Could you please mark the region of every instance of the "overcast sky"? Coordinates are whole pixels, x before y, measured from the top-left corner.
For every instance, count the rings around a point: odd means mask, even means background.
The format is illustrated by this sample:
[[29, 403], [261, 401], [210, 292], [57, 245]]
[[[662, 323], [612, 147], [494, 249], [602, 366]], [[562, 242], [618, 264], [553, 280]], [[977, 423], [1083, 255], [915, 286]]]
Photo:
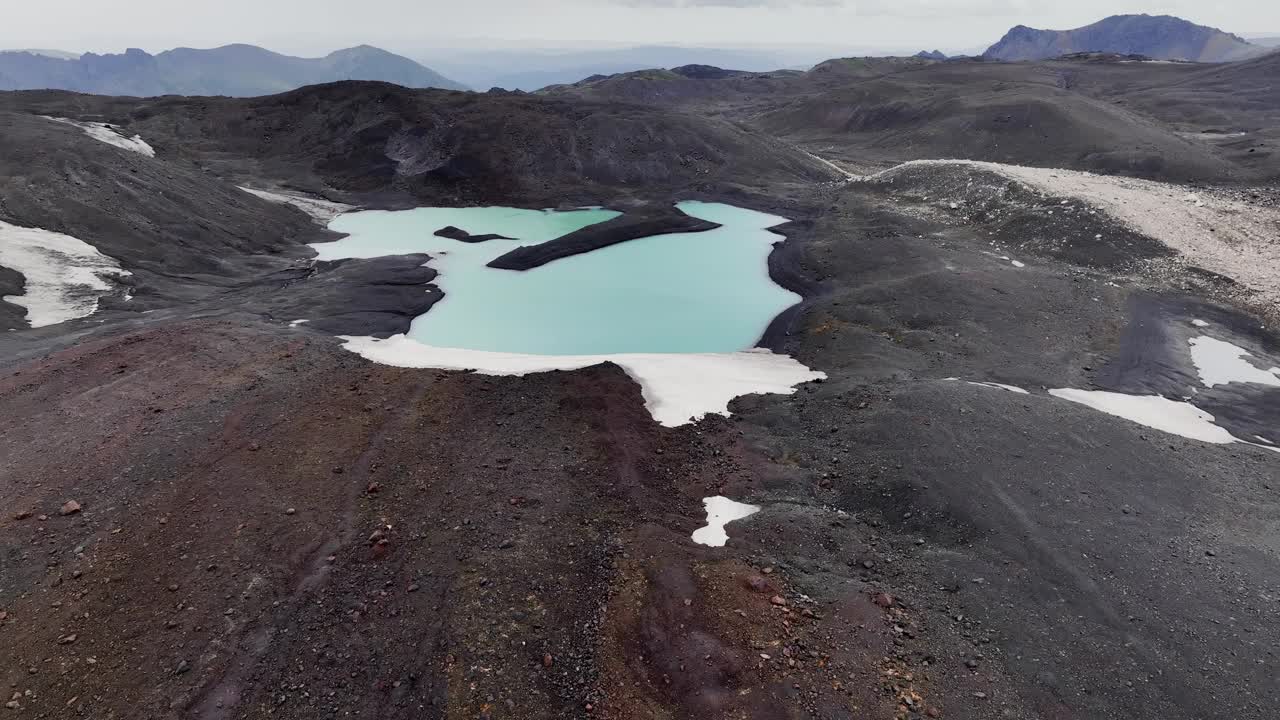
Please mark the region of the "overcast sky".
[[48, 0], [30, 1], [6, 0], [0, 14], [0, 47], [116, 52], [133, 45], [153, 52], [177, 46], [208, 47], [235, 42], [260, 44], [285, 53], [316, 54], [362, 42], [412, 54], [438, 46], [530, 46], [571, 47], [604, 44], [670, 44], [733, 46], [764, 44], [962, 49], [988, 45], [1014, 24], [1061, 29], [1082, 25], [1119, 12], [1169, 13], [1238, 33], [1280, 31], [1280, 0], [1132, 0], [1122, 5], [1110, 0], [617, 0], [216, 0]]

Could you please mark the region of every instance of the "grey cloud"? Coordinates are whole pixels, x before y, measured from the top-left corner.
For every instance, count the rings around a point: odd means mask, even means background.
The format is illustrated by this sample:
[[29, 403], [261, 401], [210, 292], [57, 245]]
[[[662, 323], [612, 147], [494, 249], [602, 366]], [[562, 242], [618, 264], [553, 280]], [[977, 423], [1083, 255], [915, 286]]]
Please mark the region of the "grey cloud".
[[696, 7], [757, 8], [813, 7], [838, 7], [850, 5], [846, 0], [618, 0], [617, 4], [638, 7], [660, 7], [665, 8]]

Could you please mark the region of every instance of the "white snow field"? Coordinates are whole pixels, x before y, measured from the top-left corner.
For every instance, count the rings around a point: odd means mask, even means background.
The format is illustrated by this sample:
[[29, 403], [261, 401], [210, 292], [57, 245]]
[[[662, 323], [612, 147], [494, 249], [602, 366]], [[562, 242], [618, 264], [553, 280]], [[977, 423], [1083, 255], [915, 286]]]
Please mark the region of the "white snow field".
[[384, 340], [371, 337], [343, 337], [347, 349], [375, 362], [399, 367], [465, 370], [487, 375], [521, 375], [558, 370], [573, 370], [610, 362], [621, 367], [640, 384], [647, 407], [654, 419], [663, 425], [673, 427], [686, 424], [709, 414], [729, 415], [728, 405], [731, 400], [749, 394], [793, 394], [798, 384], [827, 377], [824, 373], [812, 371], [791, 357], [760, 349], [754, 349], [731, 353], [559, 355], [534, 355], [435, 347], [399, 335]]
[[115, 260], [99, 252], [96, 248], [74, 237], [41, 229], [20, 227], [0, 221], [0, 265], [20, 272], [25, 278], [24, 294], [16, 296], [5, 296], [4, 300], [27, 309], [27, 322], [34, 328], [51, 325], [91, 315], [97, 310], [99, 298], [115, 290], [112, 278], [130, 275]]
[[238, 185], [239, 189], [269, 202], [293, 206], [310, 216], [317, 223], [326, 226], [340, 215], [354, 209], [354, 206], [322, 199], [298, 193], [261, 190]]
[[48, 116], [42, 116], [49, 120], [78, 127], [91, 137], [101, 142], [149, 157], [155, 158], [155, 150], [138, 135], [127, 137], [121, 134], [109, 124], [96, 122], [86, 122]]

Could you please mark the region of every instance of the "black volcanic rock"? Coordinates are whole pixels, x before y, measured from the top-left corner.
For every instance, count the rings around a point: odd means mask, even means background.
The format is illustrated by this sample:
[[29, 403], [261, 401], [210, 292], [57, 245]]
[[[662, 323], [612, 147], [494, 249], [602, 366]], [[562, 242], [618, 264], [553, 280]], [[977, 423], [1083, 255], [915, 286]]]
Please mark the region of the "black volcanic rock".
[[491, 268], [522, 271], [532, 269], [560, 259], [628, 241], [660, 234], [689, 233], [703, 232], [720, 228], [719, 224], [688, 216], [673, 207], [663, 206], [630, 212], [605, 222], [589, 226], [542, 244], [517, 248], [488, 263]]
[[168, 98], [145, 101], [69, 95], [58, 92], [0, 93], [0, 107], [25, 113], [102, 120], [145, 138], [161, 156], [199, 154], [210, 159], [211, 170], [229, 175], [253, 175], [253, 162], [271, 162], [282, 186], [327, 188], [335, 194], [389, 193], [413, 204], [557, 206], [561, 204], [588, 205], [638, 187], [655, 196], [728, 177], [777, 178], [800, 183], [833, 180], [833, 171], [785, 143], [725, 120], [651, 107], [578, 102], [517, 94], [496, 95], [408, 89], [386, 83], [344, 82], [309, 87], [266, 98]]
[[434, 235], [467, 243], [480, 243], [492, 240], [514, 240], [511, 238], [496, 234], [473, 235], [462, 229], [452, 226], [448, 226], [435, 232]]
[[1046, 59], [1083, 52], [1146, 56], [1154, 59], [1202, 62], [1221, 62], [1245, 59], [1264, 53], [1265, 49], [1252, 44], [1239, 37], [1214, 28], [1202, 26], [1171, 16], [1152, 16], [1144, 15], [1114, 15], [1089, 26], [1065, 31], [1043, 30], [1020, 25], [1013, 28], [997, 43], [987, 50], [983, 57], [990, 60], [1020, 61]]
[[741, 71], [723, 69], [718, 67], [706, 65], [699, 65], [693, 64], [670, 69], [674, 73], [690, 79], [721, 79], [740, 76], [747, 74]]

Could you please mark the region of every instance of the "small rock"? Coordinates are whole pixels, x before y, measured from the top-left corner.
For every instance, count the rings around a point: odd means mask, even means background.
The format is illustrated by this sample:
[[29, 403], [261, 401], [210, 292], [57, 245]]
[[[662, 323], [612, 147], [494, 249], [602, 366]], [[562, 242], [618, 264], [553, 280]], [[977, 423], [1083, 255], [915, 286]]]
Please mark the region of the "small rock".
[[248, 447], [249, 450], [255, 452], [259, 451], [261, 449], [261, 445], [257, 442], [251, 442]]
[[542, 663], [545, 668], [550, 668], [554, 665], [554, 660], [553, 656], [549, 652], [542, 657]]
[[30, 511], [20, 511], [13, 516], [13, 520], [25, 520], [33, 517], [33, 513]]
[[771, 604], [775, 606], [784, 606], [788, 603], [786, 599], [779, 595], [774, 595], [770, 600]]
[[57, 643], [63, 645], [74, 643], [77, 639], [78, 635], [73, 633], [62, 637], [58, 638]]
[[869, 570], [874, 568], [874, 562], [870, 560], [866, 560], [862, 562], [862, 567]]
[[1212, 550], [1205, 550], [1205, 555], [1209, 557], [1216, 557], [1216, 552]]
[[1121, 512], [1126, 515], [1132, 514], [1133, 511], [1131, 507], [1127, 505], [1121, 507]]
[[286, 509], [285, 514], [291, 516], [296, 514], [296, 509], [294, 508], [290, 508]]
[[987, 694], [983, 692], [974, 692], [973, 697], [977, 699], [987, 699]]
[[886, 593], [877, 593], [872, 598], [874, 603], [879, 607], [887, 609], [893, 607], [895, 601], [893, 597]]
[[8, 709], [15, 710], [20, 708], [19, 702], [15, 700], [12, 700], [5, 703], [5, 707]]
[[764, 577], [752, 574], [745, 577], [743, 581], [745, 586], [749, 589], [757, 593], [765, 593], [768, 589], [768, 582]]
[[408, 586], [408, 592], [412, 593], [416, 592], [420, 589], [419, 585], [415, 583]]
[[380, 492], [382, 488], [381, 484], [377, 482], [372, 482], [367, 486], [366, 490], [366, 494], [376, 494]]
[[170, 592], [174, 592], [178, 591], [179, 587], [179, 585], [175, 583], [176, 584], [171, 584], [167, 586], [167, 590]]
[[938, 718], [941, 714], [937, 708], [931, 707], [927, 709], [925, 714], [930, 718]]
[[333, 474], [343, 474], [344, 472], [344, 468], [336, 466], [332, 469]]
[[185, 674], [190, 671], [190, 665], [188, 661], [184, 659], [180, 662], [175, 670], [175, 675], [181, 675]]
[[79, 513], [82, 509], [81, 505], [74, 500], [70, 500], [63, 505], [59, 511], [61, 516], [67, 516]]
[[966, 667], [970, 669], [976, 669], [980, 666], [978, 660], [971, 658], [965, 662]]

